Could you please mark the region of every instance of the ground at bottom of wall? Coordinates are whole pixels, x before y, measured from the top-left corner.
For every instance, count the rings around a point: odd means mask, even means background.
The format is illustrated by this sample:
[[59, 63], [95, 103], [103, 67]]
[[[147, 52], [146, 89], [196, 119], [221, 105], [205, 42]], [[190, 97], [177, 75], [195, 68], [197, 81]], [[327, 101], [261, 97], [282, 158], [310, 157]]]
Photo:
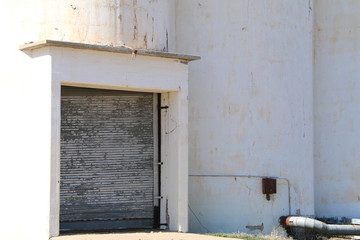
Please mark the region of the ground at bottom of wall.
[[226, 234], [222, 233], [214, 234], [201, 234], [185, 233], [173, 232], [153, 231], [151, 232], [142, 232], [120, 233], [82, 234], [77, 234], [65, 235], [51, 238], [51, 240], [229, 240], [233, 239], [256, 240], [285, 240], [290, 238], [286, 238], [277, 236], [259, 236], [244, 234]]

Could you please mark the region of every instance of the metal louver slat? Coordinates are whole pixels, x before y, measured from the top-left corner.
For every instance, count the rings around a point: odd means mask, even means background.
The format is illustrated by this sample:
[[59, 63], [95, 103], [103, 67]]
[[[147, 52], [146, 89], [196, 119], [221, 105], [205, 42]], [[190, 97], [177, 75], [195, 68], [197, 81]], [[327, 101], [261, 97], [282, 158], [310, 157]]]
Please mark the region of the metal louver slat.
[[139, 93], [62, 87], [61, 112], [61, 164], [60, 174], [61, 178], [60, 189], [60, 229], [65, 230], [69, 229], [96, 228], [106, 229], [134, 227], [152, 227], [154, 219], [154, 150], [153, 121], [153, 93]]

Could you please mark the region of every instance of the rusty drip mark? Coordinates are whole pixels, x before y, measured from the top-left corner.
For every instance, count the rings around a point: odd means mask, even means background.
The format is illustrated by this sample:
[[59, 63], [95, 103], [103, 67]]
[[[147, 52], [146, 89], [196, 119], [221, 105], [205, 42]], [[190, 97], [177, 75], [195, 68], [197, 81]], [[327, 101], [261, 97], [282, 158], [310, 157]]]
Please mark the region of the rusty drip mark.
[[152, 38], [151, 40], [153, 43], [154, 39], [154, 17], [152, 17]]
[[168, 207], [168, 197], [166, 200], [166, 216], [167, 230], [169, 228], [170, 224], [170, 219]]
[[[134, 41], [136, 39], [137, 33], [137, 28], [135, 24], [134, 26], [133, 39]], [[136, 17], [135, 16], [135, 18], [136, 18]]]
[[147, 34], [144, 35], [144, 40], [145, 48], [147, 49], [148, 48], [147, 43]]
[[137, 51], [138, 50], [134, 49], [132, 51], [132, 56], [131, 57], [133, 61], [136, 57]]
[[120, 41], [119, 45], [120, 45], [121, 48], [125, 48], [131, 50], [132, 55], [132, 59], [135, 59], [136, 57], [136, 53], [137, 55], [138, 50], [133, 48], [129, 46], [126, 46], [124, 42]]
[[166, 29], [166, 51], [168, 51], [169, 50], [168, 45], [168, 32]]
[[136, 39], [138, 33], [137, 26], [138, 25], [137, 18], [136, 10], [137, 0], [133, 0], [134, 16], [133, 24], [134, 24], [133, 40], [137, 40]]

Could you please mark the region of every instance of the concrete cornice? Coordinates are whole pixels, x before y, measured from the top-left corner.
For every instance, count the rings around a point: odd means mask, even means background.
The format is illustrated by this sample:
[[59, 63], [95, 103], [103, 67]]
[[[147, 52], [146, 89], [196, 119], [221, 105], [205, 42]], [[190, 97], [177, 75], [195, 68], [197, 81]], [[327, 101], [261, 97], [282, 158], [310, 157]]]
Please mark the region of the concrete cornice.
[[127, 54], [132, 54], [162, 58], [166, 58], [177, 59], [181, 61], [187, 62], [201, 59], [200, 56], [182, 54], [156, 51], [137, 49], [132, 49], [125, 47], [119, 47], [103, 45], [90, 44], [74, 42], [63, 41], [51, 40], [44, 40], [42, 41], [20, 45], [19, 48], [22, 51], [28, 51], [37, 49], [45, 47], [58, 47], [79, 49], [83, 49], [99, 51]]

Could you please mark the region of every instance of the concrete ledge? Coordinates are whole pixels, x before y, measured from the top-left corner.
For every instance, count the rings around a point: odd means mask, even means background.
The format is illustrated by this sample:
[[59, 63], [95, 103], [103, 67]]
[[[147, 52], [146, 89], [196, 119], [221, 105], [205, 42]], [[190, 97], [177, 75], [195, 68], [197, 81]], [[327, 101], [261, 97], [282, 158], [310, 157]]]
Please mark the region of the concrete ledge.
[[138, 49], [132, 49], [125, 47], [118, 47], [102, 45], [90, 44], [74, 42], [61, 41], [53, 40], [44, 40], [38, 42], [21, 45], [18, 47], [22, 51], [28, 51], [45, 47], [50, 46], [69, 48], [82, 49], [86, 49], [99, 51], [112, 52], [127, 54], [131, 54], [135, 53], [136, 55], [140, 55], [157, 57], [168, 58], [180, 60], [186, 62], [197, 60], [201, 59], [199, 56], [189, 55], [174, 53], [163, 52]]

